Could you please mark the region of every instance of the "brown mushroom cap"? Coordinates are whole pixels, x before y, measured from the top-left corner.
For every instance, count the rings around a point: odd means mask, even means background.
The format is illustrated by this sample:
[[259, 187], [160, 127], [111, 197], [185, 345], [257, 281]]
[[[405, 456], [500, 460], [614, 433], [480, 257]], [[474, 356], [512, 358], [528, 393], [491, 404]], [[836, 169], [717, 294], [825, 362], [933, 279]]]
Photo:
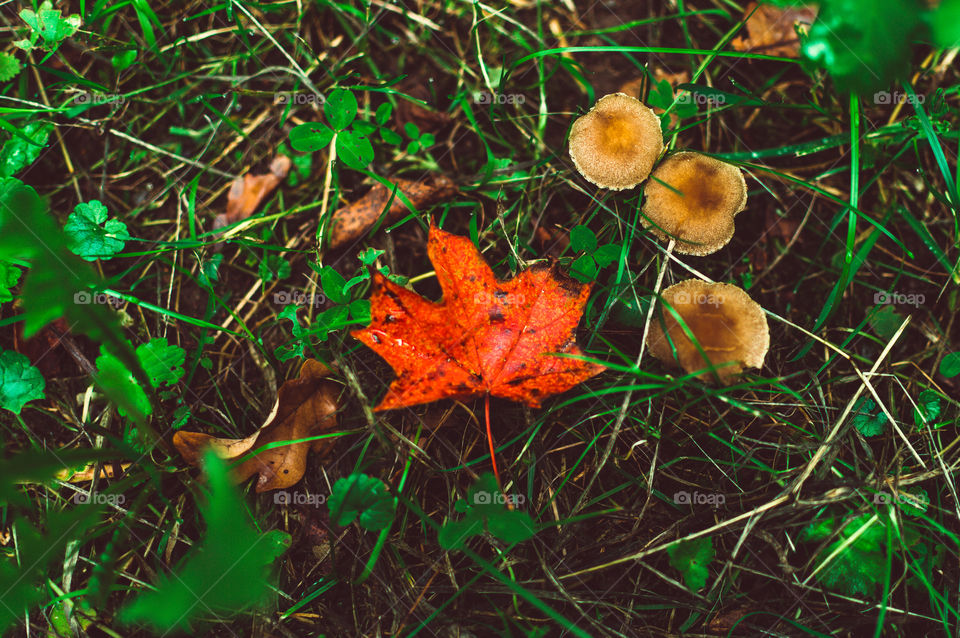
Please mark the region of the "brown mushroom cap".
[[737, 167], [696, 152], [680, 152], [669, 157], [658, 166], [645, 188], [646, 201], [643, 206], [643, 223], [652, 233], [665, 241], [676, 238], [675, 250], [680, 253], [702, 256], [716, 252], [730, 241], [734, 232], [734, 216], [746, 208], [747, 190], [743, 172]]
[[659, 119], [653, 111], [638, 100], [623, 93], [613, 93], [600, 98], [588, 113], [577, 119], [572, 126], [569, 139], [569, 153], [578, 171], [590, 182], [602, 188], [621, 190], [633, 188], [648, 177], [655, 161], [663, 150], [663, 140]]
[[[761, 368], [769, 346], [769, 329], [763, 310], [745, 291], [734, 285], [723, 283], [706, 283], [696, 279], [689, 279], [669, 287], [662, 292], [663, 301], [677, 312], [708, 358], [709, 364], [686, 334], [676, 317], [661, 304], [648, 332], [647, 345], [652, 355], [667, 364], [679, 365], [689, 374], [713, 366], [722, 383], [729, 384], [736, 380], [744, 367]], [[714, 378], [709, 369], [697, 376], [706, 382]], [[664, 327], [677, 351], [675, 356], [665, 335]]]

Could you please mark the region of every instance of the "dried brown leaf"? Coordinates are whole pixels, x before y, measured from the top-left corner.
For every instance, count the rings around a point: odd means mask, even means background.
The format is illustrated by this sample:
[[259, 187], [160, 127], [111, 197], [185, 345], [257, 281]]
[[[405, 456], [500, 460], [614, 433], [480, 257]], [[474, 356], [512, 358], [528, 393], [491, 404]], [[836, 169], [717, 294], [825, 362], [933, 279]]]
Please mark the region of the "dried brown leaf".
[[[324, 433], [337, 427], [339, 385], [326, 379], [330, 373], [328, 368], [316, 360], [308, 359], [302, 366], [298, 378], [286, 381], [280, 388], [273, 412], [264, 425], [255, 433], [243, 439], [216, 438], [203, 433], [182, 431], [174, 434], [173, 443], [187, 462], [199, 466], [205, 448], [210, 445], [224, 460], [236, 460], [250, 451], [271, 443], [302, 439]], [[335, 439], [322, 439], [310, 442], [294, 443], [268, 449], [245, 461], [234, 470], [234, 481], [241, 483], [258, 473], [256, 492], [288, 488], [298, 482], [305, 472], [308, 449], [323, 456], [332, 449]]]
[[[327, 249], [336, 250], [360, 238], [378, 221], [392, 195], [393, 199], [383, 223], [391, 223], [410, 211], [398, 195], [393, 197], [393, 191], [378, 182], [360, 199], [335, 211], [331, 223], [331, 227]], [[425, 180], [413, 181], [402, 178], [391, 178], [389, 181], [408, 198], [415, 207], [420, 208], [442, 201], [454, 195], [457, 191], [456, 185], [445, 175], [430, 175]]]
[[733, 47], [740, 51], [753, 51], [769, 55], [798, 58], [800, 45], [794, 26], [797, 22], [808, 26], [816, 18], [817, 10], [815, 6], [793, 7], [780, 7], [764, 4], [757, 7], [757, 2], [751, 2], [745, 9], [744, 18], [750, 16], [746, 23], [748, 38], [735, 38], [732, 42]]
[[288, 174], [292, 164], [291, 159], [283, 155], [277, 155], [271, 163], [269, 173], [258, 175], [250, 173], [234, 180], [228, 193], [227, 209], [225, 214], [218, 215], [215, 221], [215, 229], [249, 218], [266, 197], [270, 195]]

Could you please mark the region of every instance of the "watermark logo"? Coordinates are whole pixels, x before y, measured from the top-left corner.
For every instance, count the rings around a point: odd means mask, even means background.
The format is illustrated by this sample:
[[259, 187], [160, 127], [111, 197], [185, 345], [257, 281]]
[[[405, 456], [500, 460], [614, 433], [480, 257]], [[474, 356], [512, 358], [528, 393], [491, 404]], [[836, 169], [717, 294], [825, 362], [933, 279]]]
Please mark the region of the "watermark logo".
[[910, 305], [915, 307], [919, 307], [925, 303], [925, 295], [921, 294], [902, 294], [895, 292], [881, 292], [874, 293], [874, 305], [881, 305], [891, 304], [896, 305]]
[[912, 105], [917, 104], [923, 104], [925, 101], [925, 95], [911, 95], [900, 92], [879, 91], [873, 94], [873, 102], [877, 105], [887, 105], [907, 103]]
[[113, 296], [102, 293], [94, 293], [87, 291], [79, 291], [72, 296], [76, 305], [88, 305], [92, 304], [99, 305], [110, 305], [118, 308], [124, 304], [124, 300]]
[[121, 95], [117, 94], [103, 94], [83, 92], [76, 96], [75, 103], [80, 105], [119, 104], [125, 102], [125, 98]]
[[478, 491], [474, 494], [473, 501], [473, 505], [491, 505], [489, 504], [503, 505], [509, 503], [514, 506], [522, 505], [525, 501], [525, 496], [521, 494], [515, 494], [505, 495], [499, 492]]
[[524, 104], [527, 100], [523, 94], [510, 94], [482, 92], [473, 92], [473, 99], [476, 104]]
[[686, 305], [686, 304], [709, 305], [717, 307], [723, 304], [723, 296], [703, 293], [692, 293], [684, 291], [679, 291], [674, 298], [674, 303]]
[[278, 491], [274, 493], [274, 503], [280, 505], [320, 506], [327, 502], [327, 496], [320, 494], [309, 494], [297, 491], [292, 492], [282, 491]]
[[721, 106], [727, 103], [726, 96], [719, 94], [710, 94], [683, 92], [677, 97], [677, 104], [690, 104], [714, 106]]
[[289, 104], [303, 105], [308, 104], [324, 104], [325, 100], [324, 96], [308, 93], [294, 93], [290, 94], [277, 94], [275, 97], [275, 103], [284, 105]]
[[674, 494], [673, 499], [674, 503], [678, 505], [708, 505], [712, 507], [716, 507], [724, 505], [726, 500], [725, 495], [720, 494], [680, 491]]
[[905, 505], [923, 510], [925, 510], [929, 504], [929, 497], [924, 491], [917, 494], [902, 492], [898, 494], [892, 494], [880, 492], [873, 495], [873, 503], [876, 505], [887, 505], [898, 504]]
[[283, 290], [273, 293], [273, 300], [276, 305], [288, 305], [292, 304], [301, 305], [312, 305], [315, 307], [319, 307], [326, 303], [327, 299], [325, 295], [318, 293], [311, 295], [298, 291]]
[[506, 306], [524, 306], [526, 299], [522, 293], [507, 293], [500, 290], [489, 293], [484, 291], [475, 293], [473, 298], [475, 305], [486, 306], [491, 306], [499, 304]]
[[126, 502], [126, 497], [121, 494], [106, 494], [94, 492], [88, 493], [80, 492], [76, 492], [71, 500], [78, 505], [88, 504], [101, 505], [121, 506]]

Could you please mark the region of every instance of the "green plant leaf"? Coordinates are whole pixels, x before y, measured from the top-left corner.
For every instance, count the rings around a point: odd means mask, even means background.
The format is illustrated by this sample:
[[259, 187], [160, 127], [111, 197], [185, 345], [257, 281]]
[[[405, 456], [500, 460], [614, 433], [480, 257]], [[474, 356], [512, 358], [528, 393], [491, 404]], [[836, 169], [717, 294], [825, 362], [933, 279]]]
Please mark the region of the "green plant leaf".
[[346, 526], [359, 517], [358, 522], [362, 528], [373, 531], [384, 529], [390, 525], [394, 517], [395, 503], [385, 484], [378, 479], [361, 473], [354, 473], [347, 477], [339, 479], [334, 485], [328, 503], [331, 521], [340, 526]]
[[934, 40], [939, 47], [948, 49], [960, 46], [960, 0], [942, 0], [931, 16], [931, 27]]
[[380, 126], [384, 126], [392, 115], [393, 107], [389, 102], [385, 102], [378, 107], [375, 113], [375, 121]]
[[152, 408], [149, 398], [132, 373], [116, 356], [101, 349], [102, 353], [96, 360], [97, 373], [96, 377], [99, 384], [113, 401], [117, 404], [118, 413], [122, 416], [129, 416], [137, 422], [142, 422], [146, 416], [152, 413]]
[[0, 82], [5, 82], [11, 80], [18, 75], [21, 69], [20, 63], [16, 57], [9, 53], [5, 52], [0, 52]]
[[12, 177], [27, 167], [35, 161], [46, 146], [53, 129], [53, 124], [41, 122], [30, 122], [25, 125], [21, 131], [25, 137], [35, 142], [31, 143], [16, 135], [5, 141], [0, 149], [0, 177]]
[[572, 249], [576, 252], [587, 252], [591, 253], [597, 249], [597, 239], [595, 234], [589, 227], [578, 225], [573, 228], [570, 232], [570, 244]]
[[19, 415], [26, 402], [44, 398], [45, 381], [39, 370], [31, 364], [28, 358], [24, 355], [11, 350], [2, 350], [0, 354], [0, 406]]
[[481, 534], [485, 529], [493, 536], [504, 542], [513, 544], [532, 538], [536, 531], [536, 527], [531, 517], [526, 512], [508, 509], [502, 499], [502, 495], [493, 474], [488, 472], [481, 475], [475, 484], [468, 489], [467, 500], [458, 501], [454, 506], [457, 511], [466, 514], [460, 521], [449, 521], [442, 527], [438, 537], [439, 544], [446, 550], [462, 549], [464, 542], [473, 536]]
[[0, 260], [0, 303], [11, 301], [14, 297], [9, 290], [19, 282], [22, 272], [18, 267], [11, 263]]
[[322, 291], [330, 301], [335, 304], [343, 304], [348, 302], [350, 298], [349, 294], [344, 291], [346, 280], [331, 266], [324, 266], [320, 273]]
[[268, 254], [260, 262], [258, 269], [258, 273], [262, 281], [267, 282], [277, 279], [278, 281], [285, 279], [291, 275], [291, 267], [289, 262], [284, 259], [279, 255], [272, 254]]
[[704, 587], [709, 576], [708, 568], [715, 556], [715, 552], [711, 537], [701, 537], [679, 543], [667, 548], [671, 566], [682, 574], [687, 587], [693, 591], [697, 591]]
[[914, 409], [914, 416], [915, 424], [918, 428], [924, 426], [924, 420], [928, 426], [936, 427], [935, 422], [941, 413], [941, 398], [940, 394], [932, 390], [923, 390], [917, 398], [917, 408]]
[[158, 388], [163, 384], [172, 385], [177, 383], [184, 374], [185, 350], [179, 346], [168, 343], [166, 338], [154, 338], [147, 343], [136, 347], [136, 354], [153, 387]]
[[609, 243], [598, 247], [593, 254], [594, 261], [595, 260], [600, 268], [605, 268], [616, 262], [620, 258], [621, 250], [620, 245]]
[[893, 305], [885, 305], [874, 308], [868, 319], [868, 323], [875, 333], [883, 339], [891, 339], [896, 333], [903, 321], [903, 317], [895, 310]]
[[326, 117], [332, 128], [338, 131], [342, 131], [348, 127], [356, 118], [358, 106], [357, 100], [351, 91], [344, 89], [334, 89], [326, 99], [323, 106], [323, 110]]
[[111, 63], [116, 72], [120, 72], [132, 66], [136, 60], [137, 54], [137, 49], [129, 49], [115, 54], [111, 57]]
[[[817, 563], [818, 567], [839, 548], [847, 544], [845, 549], [835, 556], [830, 563], [816, 574], [817, 580], [825, 587], [850, 595], [873, 596], [878, 584], [882, 579], [886, 561], [884, 548], [886, 537], [885, 526], [875, 522], [847, 545], [848, 541], [870, 522], [871, 514], [865, 514], [847, 523], [837, 540], [831, 543], [819, 553]], [[801, 536], [801, 541], [819, 541], [831, 535], [844, 521], [832, 517], [809, 526]], [[816, 525], [817, 533], [807, 532]]]
[[366, 135], [349, 129], [338, 134], [336, 144], [338, 156], [348, 167], [359, 170], [365, 169], [374, 159], [374, 151], [371, 143]]
[[64, 229], [68, 239], [68, 248], [75, 254], [88, 261], [95, 261], [99, 259], [108, 260], [123, 249], [126, 241], [131, 239], [125, 224], [115, 219], [108, 219], [108, 209], [96, 199], [89, 202], [78, 204], [70, 215]]
[[888, 87], [897, 79], [907, 76], [911, 55], [911, 41], [921, 23], [921, 9], [917, 0], [831, 0], [821, 5], [817, 18], [811, 26], [808, 36], [801, 46], [802, 53], [809, 64], [827, 70], [840, 91], [865, 96]]
[[582, 282], [591, 282], [595, 280], [598, 271], [596, 262], [591, 254], [585, 254], [578, 258], [571, 264], [570, 271], [570, 275]]
[[940, 374], [947, 378], [951, 378], [960, 374], [960, 352], [952, 352], [948, 354], [941, 360], [939, 368]]
[[159, 633], [182, 631], [194, 633], [192, 626], [197, 618], [216, 616], [233, 616], [243, 611], [268, 602], [271, 564], [282, 551], [283, 542], [275, 534], [258, 532], [252, 524], [241, 496], [232, 485], [225, 463], [209, 450], [204, 457], [204, 469], [208, 478], [209, 490], [201, 510], [206, 524], [206, 532], [190, 553], [181, 561], [173, 575], [162, 577], [155, 590], [143, 593], [119, 612], [121, 621], [127, 624], [149, 624]]
[[325, 148], [329, 145], [335, 134], [333, 130], [321, 123], [312, 122], [302, 124], [297, 126], [290, 131], [289, 137], [292, 148], [298, 151], [305, 152], [314, 152]]
[[872, 437], [883, 433], [885, 429], [887, 420], [884, 414], [880, 411], [873, 413], [878, 407], [874, 401], [868, 397], [864, 396], [858, 400], [854, 406], [852, 416], [852, 421], [854, 426], [864, 437]]

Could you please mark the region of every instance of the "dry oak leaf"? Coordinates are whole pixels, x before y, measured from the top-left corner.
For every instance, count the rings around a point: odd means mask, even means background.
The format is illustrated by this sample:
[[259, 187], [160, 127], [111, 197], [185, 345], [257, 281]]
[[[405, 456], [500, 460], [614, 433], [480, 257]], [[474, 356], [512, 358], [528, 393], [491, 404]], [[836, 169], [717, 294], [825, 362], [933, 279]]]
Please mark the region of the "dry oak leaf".
[[216, 229], [250, 217], [263, 200], [275, 190], [289, 172], [292, 163], [290, 159], [283, 155], [277, 155], [270, 164], [270, 173], [259, 175], [248, 174], [234, 180], [228, 193], [228, 197], [226, 213], [217, 216], [214, 223]]
[[[355, 202], [337, 209], [332, 218], [327, 250], [336, 250], [362, 237], [377, 221], [384, 212], [388, 202], [393, 198], [383, 223], [389, 224], [410, 212], [405, 203], [390, 189], [378, 182], [365, 195]], [[388, 180], [401, 192], [405, 195], [416, 208], [422, 208], [449, 198], [457, 193], [457, 188], [453, 181], [444, 175], [430, 175], [425, 180], [413, 181], [397, 177]]]
[[604, 366], [573, 358], [553, 356], [551, 352], [576, 356], [583, 355], [575, 340], [575, 331], [592, 287], [561, 274], [556, 264], [533, 266], [507, 281], [499, 282], [469, 238], [448, 234], [431, 224], [427, 250], [443, 293], [443, 300], [437, 304], [397, 285], [378, 274], [374, 274], [370, 326], [351, 333], [387, 361], [398, 375], [375, 410], [385, 410], [427, 403], [446, 398], [464, 398], [489, 395], [521, 402], [537, 409], [545, 397], [565, 391], [604, 370]]
[[797, 23], [808, 26], [813, 22], [817, 14], [817, 9], [813, 6], [785, 7], [763, 4], [757, 8], [757, 2], [751, 2], [746, 8], [744, 14], [748, 38], [735, 38], [731, 44], [737, 51], [754, 51], [768, 55], [798, 58], [800, 45], [794, 26]]
[[[181, 431], [174, 434], [173, 443], [187, 462], [193, 465], [199, 465], [205, 448], [209, 445], [225, 460], [236, 460], [250, 451], [271, 443], [302, 439], [332, 430], [337, 424], [339, 385], [326, 379], [330, 373], [328, 368], [316, 360], [307, 359], [301, 368], [298, 378], [286, 381], [279, 390], [277, 401], [265, 424], [255, 433], [243, 439], [216, 438], [204, 433]], [[233, 472], [234, 481], [241, 483], [257, 473], [256, 492], [288, 488], [298, 482], [304, 475], [308, 449], [323, 456], [330, 452], [336, 439], [328, 438], [270, 448], [240, 464]]]

